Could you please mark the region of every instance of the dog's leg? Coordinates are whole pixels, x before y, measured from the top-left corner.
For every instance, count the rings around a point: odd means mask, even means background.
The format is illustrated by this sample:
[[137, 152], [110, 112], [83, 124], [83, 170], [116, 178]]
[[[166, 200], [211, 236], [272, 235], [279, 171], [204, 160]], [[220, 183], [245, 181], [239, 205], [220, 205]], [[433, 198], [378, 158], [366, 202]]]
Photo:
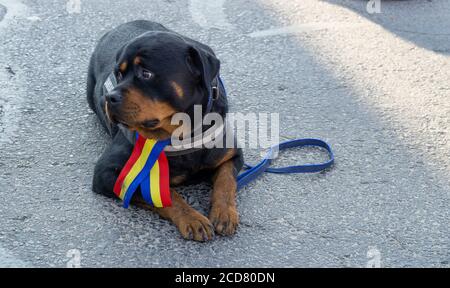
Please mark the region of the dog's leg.
[[119, 132], [115, 136], [112, 142], [105, 150], [95, 166], [92, 188], [94, 192], [110, 197], [116, 197], [113, 190], [114, 185], [121, 170], [130, 156], [133, 148], [131, 143], [127, 140], [123, 134]]
[[213, 190], [211, 200], [211, 208], [209, 216], [210, 221], [214, 225], [216, 233], [223, 235], [231, 235], [235, 233], [239, 221], [239, 217], [236, 206], [236, 198], [237, 184], [236, 179], [237, 175], [236, 166], [233, 159], [230, 159], [221, 164], [217, 169], [213, 179]]
[[153, 210], [162, 217], [174, 223], [177, 227], [184, 238], [189, 240], [204, 241], [211, 240], [214, 235], [214, 228], [208, 218], [203, 215], [190, 206], [185, 201], [174, 189], [171, 188], [172, 206], [163, 208], [156, 208], [146, 203], [140, 194], [136, 195], [133, 200], [134, 204], [140, 207]]

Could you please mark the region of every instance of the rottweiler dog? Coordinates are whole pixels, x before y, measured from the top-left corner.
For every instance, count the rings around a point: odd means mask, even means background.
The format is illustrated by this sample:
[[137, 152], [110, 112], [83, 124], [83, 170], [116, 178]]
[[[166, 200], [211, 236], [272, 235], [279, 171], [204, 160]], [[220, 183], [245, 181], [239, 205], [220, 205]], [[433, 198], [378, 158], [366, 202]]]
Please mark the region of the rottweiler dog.
[[[93, 178], [93, 191], [114, 198], [113, 188], [118, 175], [130, 156], [134, 145], [132, 134], [136, 131], [148, 139], [168, 139], [177, 126], [171, 124], [171, 117], [178, 112], [183, 112], [193, 117], [194, 105], [202, 105], [204, 113], [208, 113], [206, 105], [210, 108], [210, 112], [218, 113], [225, 118], [228, 108], [227, 101], [223, 86], [218, 84], [220, 62], [210, 47], [168, 29], [160, 24], [148, 21], [141, 20], [123, 24], [105, 34], [100, 40], [90, 60], [87, 81], [87, 98], [89, 106], [97, 115], [101, 123], [112, 137], [112, 141], [101, 156], [96, 165]], [[167, 155], [169, 164], [172, 207], [156, 208], [145, 203], [138, 191], [134, 194], [132, 203], [152, 210], [175, 224], [184, 238], [199, 241], [211, 240], [215, 233], [222, 235], [233, 235], [237, 229], [239, 218], [236, 206], [237, 175], [243, 165], [242, 150], [234, 148], [215, 148], [209, 149], [202, 147], [183, 154]], [[212, 188], [209, 217], [206, 217], [188, 205], [174, 189], [178, 185], [206, 178], [212, 180]], [[112, 77], [116, 83], [109, 91], [105, 88], [105, 84]], [[216, 94], [211, 104], [211, 93]], [[200, 128], [206, 130], [208, 126]]]

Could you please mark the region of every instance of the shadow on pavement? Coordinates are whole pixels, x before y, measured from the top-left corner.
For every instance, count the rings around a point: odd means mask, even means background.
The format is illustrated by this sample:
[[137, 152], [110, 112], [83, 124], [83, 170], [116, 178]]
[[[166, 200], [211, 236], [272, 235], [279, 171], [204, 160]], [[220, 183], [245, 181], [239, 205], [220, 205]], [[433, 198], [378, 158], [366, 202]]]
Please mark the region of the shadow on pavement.
[[369, 14], [366, 8], [368, 0], [322, 0], [329, 3], [347, 8], [372, 21], [380, 25], [392, 33], [423, 48], [439, 53], [446, 54], [450, 54], [450, 1], [423, 0], [399, 0], [395, 1], [385, 0], [381, 0], [380, 13]]

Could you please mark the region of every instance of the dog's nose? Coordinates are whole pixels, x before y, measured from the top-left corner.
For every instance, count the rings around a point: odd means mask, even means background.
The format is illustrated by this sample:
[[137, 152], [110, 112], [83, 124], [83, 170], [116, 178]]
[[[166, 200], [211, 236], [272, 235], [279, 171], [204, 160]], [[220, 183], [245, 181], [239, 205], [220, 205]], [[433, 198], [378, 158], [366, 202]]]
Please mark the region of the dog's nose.
[[122, 101], [122, 97], [120, 93], [114, 92], [107, 95], [106, 96], [107, 101], [112, 105], [117, 105], [121, 104]]

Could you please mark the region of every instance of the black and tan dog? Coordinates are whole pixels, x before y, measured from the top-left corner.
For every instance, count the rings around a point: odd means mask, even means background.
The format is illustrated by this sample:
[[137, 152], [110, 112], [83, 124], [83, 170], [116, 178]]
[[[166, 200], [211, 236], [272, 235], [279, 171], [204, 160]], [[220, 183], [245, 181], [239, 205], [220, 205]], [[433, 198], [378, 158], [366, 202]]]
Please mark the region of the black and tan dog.
[[[132, 132], [136, 131], [148, 139], [167, 139], [177, 126], [171, 125], [171, 116], [178, 112], [184, 112], [193, 117], [193, 105], [202, 105], [205, 112], [211, 93], [217, 92], [210, 110], [224, 116], [227, 111], [227, 101], [223, 89], [218, 83], [220, 63], [210, 47], [171, 31], [159, 24], [147, 21], [136, 21], [124, 24], [105, 34], [98, 43], [90, 62], [87, 85], [87, 98], [90, 106], [113, 138], [112, 142], [100, 158], [95, 168], [93, 183], [93, 191], [114, 198], [113, 186], [122, 168], [131, 154], [133, 147]], [[214, 232], [224, 235], [235, 234], [239, 219], [236, 204], [236, 177], [243, 164], [241, 149], [212, 148], [195, 150], [183, 155], [168, 155], [172, 203], [172, 207], [160, 208], [151, 207], [144, 202], [139, 193], [135, 193], [132, 203], [153, 210], [176, 225], [184, 238], [202, 241], [212, 239]], [[193, 179], [204, 179], [205, 175], [210, 176], [213, 182], [210, 213], [208, 218], [188, 205], [172, 187]], [[112, 75], [117, 82], [111, 91], [105, 90], [105, 83]]]

